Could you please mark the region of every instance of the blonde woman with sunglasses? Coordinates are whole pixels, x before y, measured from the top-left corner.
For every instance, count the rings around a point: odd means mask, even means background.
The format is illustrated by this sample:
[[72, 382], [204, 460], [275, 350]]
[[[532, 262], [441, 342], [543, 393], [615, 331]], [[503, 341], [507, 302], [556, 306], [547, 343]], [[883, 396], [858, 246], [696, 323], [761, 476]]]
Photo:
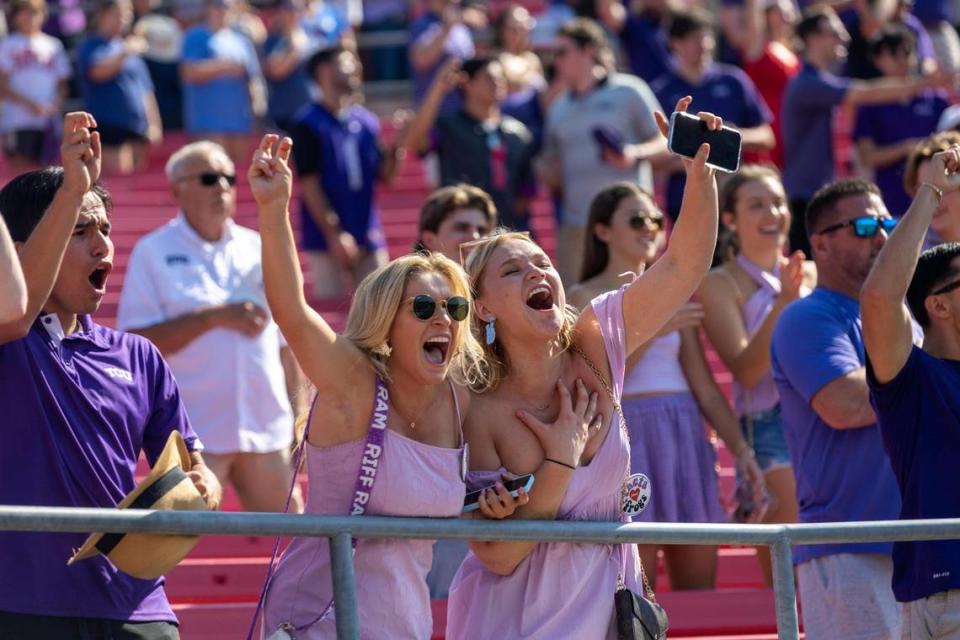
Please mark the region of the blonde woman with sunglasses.
[[[404, 256], [365, 277], [354, 296], [344, 333], [340, 336], [305, 302], [302, 277], [288, 213], [292, 177], [288, 162], [292, 144], [289, 138], [266, 135], [255, 154], [248, 178], [259, 210], [265, 288], [270, 310], [309, 379], [317, 389], [304, 434], [310, 484], [306, 513], [457, 517], [463, 508], [465, 456], [460, 416], [470, 409], [470, 395], [452, 376], [482, 355], [468, 328], [471, 317], [468, 282], [459, 266], [439, 254]], [[362, 637], [429, 639], [433, 631], [426, 578], [431, 562], [431, 540], [363, 540], [356, 543], [354, 557], [360, 626]], [[328, 542], [321, 538], [298, 538], [286, 549], [266, 593], [263, 634], [268, 638], [334, 638], [335, 632]], [[502, 519], [528, 500], [524, 493], [514, 500], [500, 485], [480, 498], [481, 516]]]
[[[704, 164], [710, 148], [704, 144], [694, 160], [684, 160], [687, 176], [684, 204], [670, 247], [661, 259], [631, 284], [597, 298], [581, 313], [568, 306], [559, 275], [545, 252], [525, 234], [503, 232], [473, 243], [466, 267], [474, 294], [474, 334], [484, 342], [483, 378], [474, 377], [474, 397], [464, 426], [471, 449], [471, 480], [480, 483], [505, 471], [537, 476], [528, 502], [515, 515], [522, 519], [621, 521], [642, 502], [623, 490], [630, 470], [630, 442], [618, 416], [626, 359], [660, 329], [691, 296], [709, 266], [717, 227], [717, 192], [713, 171]], [[452, 585], [448, 605], [447, 639], [494, 640], [529, 638], [576, 638], [580, 640], [615, 637], [614, 594], [620, 580], [636, 593], [641, 591], [640, 568], [634, 546], [491, 541], [474, 543]], [[569, 384], [589, 391], [600, 412], [596, 420], [573, 430], [563, 416], [582, 410], [565, 389]], [[719, 118], [703, 112], [699, 117], [714, 131], [723, 124]], [[691, 98], [683, 98], [676, 108], [685, 112]], [[656, 114], [663, 134], [668, 126], [662, 114]], [[673, 480], [650, 478], [653, 483]]]

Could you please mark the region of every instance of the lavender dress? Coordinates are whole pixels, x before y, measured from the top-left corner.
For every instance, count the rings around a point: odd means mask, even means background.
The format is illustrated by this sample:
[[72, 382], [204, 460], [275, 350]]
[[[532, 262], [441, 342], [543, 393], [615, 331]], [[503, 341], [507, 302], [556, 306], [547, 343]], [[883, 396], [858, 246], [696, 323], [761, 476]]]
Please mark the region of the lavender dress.
[[[433, 625], [426, 577], [431, 565], [433, 541], [362, 539], [357, 544], [354, 559], [361, 639], [427, 640], [432, 636]], [[384, 449], [366, 513], [372, 515], [439, 517], [458, 517], [461, 511], [466, 488], [461, 476], [463, 447], [454, 449], [433, 446], [412, 440], [388, 428], [385, 432]], [[268, 592], [264, 609], [265, 636], [272, 634], [281, 624], [306, 625], [316, 618], [332, 599], [332, 588], [328, 540], [324, 538], [295, 538], [284, 553]], [[356, 440], [324, 448], [307, 445], [310, 490], [305, 511], [314, 514], [344, 515], [349, 513], [362, 452], [367, 440], [365, 436]], [[297, 640], [336, 639], [335, 616], [332, 608], [328, 616], [309, 627], [295, 632]], [[458, 430], [461, 424], [459, 405], [454, 391]]]
[[[455, 577], [449, 596], [446, 636], [449, 640], [498, 640], [574, 638], [581, 640], [616, 638], [612, 597], [626, 556], [626, 585], [635, 591], [640, 591], [639, 565], [634, 545], [609, 545], [554, 543], [540, 543], [509, 576], [499, 576], [487, 571], [471, 552]], [[589, 465], [576, 470], [559, 509], [557, 520], [621, 521], [621, 488], [629, 467], [629, 441], [615, 416], [607, 416], [612, 423], [603, 442]], [[622, 391], [625, 355], [621, 289], [598, 297], [592, 302], [601, 327], [613, 380], [613, 390], [618, 402]], [[501, 470], [472, 472], [467, 480], [484, 486], [498, 476]]]

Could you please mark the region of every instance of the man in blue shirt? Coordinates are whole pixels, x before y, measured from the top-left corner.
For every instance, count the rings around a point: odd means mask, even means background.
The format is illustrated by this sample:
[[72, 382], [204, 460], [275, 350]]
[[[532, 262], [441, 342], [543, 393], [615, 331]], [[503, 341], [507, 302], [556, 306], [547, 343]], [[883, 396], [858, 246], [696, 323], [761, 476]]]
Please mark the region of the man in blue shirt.
[[[674, 55], [673, 68], [650, 85], [660, 104], [668, 108], [685, 96], [691, 96], [698, 110], [711, 112], [723, 118], [725, 123], [740, 128], [744, 150], [760, 150], [773, 148], [775, 141], [771, 126], [772, 116], [752, 81], [737, 67], [712, 62], [716, 43], [708, 15], [694, 11], [675, 12], [669, 28], [669, 42]], [[657, 168], [670, 173], [667, 191], [667, 213], [674, 221], [679, 214], [685, 181], [681, 156], [670, 154]]]
[[386, 245], [375, 197], [376, 182], [389, 180], [396, 170], [397, 148], [385, 149], [380, 140], [380, 124], [376, 116], [362, 106], [360, 63], [355, 53], [340, 46], [313, 53], [307, 64], [308, 72], [321, 90], [322, 98], [302, 112], [293, 130], [294, 156], [298, 172], [302, 204], [302, 244], [310, 264], [315, 297], [325, 299], [338, 297], [388, 260]]
[[909, 99], [927, 89], [944, 84], [946, 77], [928, 76], [920, 78], [883, 78], [866, 81], [854, 80], [834, 75], [833, 68], [846, 57], [849, 34], [833, 9], [821, 5], [808, 11], [797, 27], [797, 35], [804, 43], [804, 61], [800, 71], [787, 86], [784, 97], [782, 119], [785, 152], [784, 185], [790, 198], [793, 217], [790, 235], [791, 250], [802, 249], [809, 255], [810, 247], [806, 236], [805, 211], [808, 201], [816, 191], [833, 180], [835, 174], [833, 120], [835, 107], [885, 103]]
[[[785, 431], [794, 472], [801, 523], [897, 519], [900, 506], [899, 493], [869, 401], [858, 298], [860, 288], [887, 236], [884, 227], [890, 217], [874, 184], [861, 180], [848, 180], [832, 184], [817, 192], [809, 204], [807, 224], [818, 273], [818, 286], [810, 296], [791, 303], [780, 316], [772, 336], [771, 355], [773, 374], [780, 395]], [[892, 573], [891, 544], [852, 543], [848, 544], [798, 546], [795, 556], [806, 634], [812, 640], [888, 640], [896, 635], [900, 615], [889, 586]]]
[[[960, 146], [954, 145], [931, 158], [930, 182], [922, 182], [909, 209], [879, 255], [860, 295], [865, 345], [869, 359], [868, 376], [873, 404], [902, 497], [901, 519], [960, 518], [960, 473], [957, 462], [960, 457], [960, 243], [944, 244], [920, 254], [929, 224], [937, 213], [944, 195], [960, 190]], [[960, 541], [895, 542], [893, 552], [893, 592], [903, 607], [904, 638], [912, 640], [957, 638], [960, 633]], [[925, 332], [922, 350], [912, 342], [912, 321], [903, 300]]]
[[[917, 145], [936, 130], [938, 120], [949, 104], [946, 93], [940, 90], [929, 89], [915, 95], [908, 101], [892, 101], [887, 103], [861, 106], [857, 111], [852, 139], [856, 144], [861, 164], [875, 171], [875, 180], [892, 215], [899, 218], [906, 212], [911, 200], [903, 185], [906, 159]], [[916, 74], [917, 64], [915, 38], [905, 26], [886, 27], [870, 45], [870, 57], [885, 77], [906, 79]]]
[[[135, 471], [142, 450], [152, 465], [173, 429], [180, 431], [191, 453], [192, 467], [189, 476], [212, 509], [220, 502], [220, 486], [199, 455], [201, 446], [187, 419], [176, 383], [156, 348], [147, 339], [96, 325], [90, 317], [102, 302], [114, 255], [110, 237], [109, 196], [96, 182], [100, 172], [100, 135], [89, 130], [97, 124], [90, 114], [79, 112], [65, 115], [62, 166], [19, 175], [0, 191], [0, 211], [18, 244], [28, 289], [27, 313], [23, 319], [0, 325], [0, 453], [0, 504], [113, 508], [136, 486]], [[163, 590], [163, 580], [138, 580], [121, 572], [103, 555], [67, 566], [66, 561], [86, 535], [48, 532], [0, 532], [0, 636], [14, 638], [59, 638], [102, 637], [170, 640], [178, 638], [175, 618]]]
[[268, 92], [267, 117], [270, 124], [288, 134], [292, 131], [293, 122], [298, 112], [311, 102], [310, 83], [305, 67], [306, 61], [313, 49], [311, 39], [301, 25], [300, 16], [303, 12], [304, 0], [283, 0], [277, 6], [270, 32], [262, 47], [262, 64]]
[[251, 83], [260, 79], [261, 73], [256, 53], [251, 42], [245, 37], [229, 27], [226, 20], [234, 0], [205, 0], [205, 22], [186, 31], [183, 42], [181, 72], [184, 88], [184, 118], [187, 132], [195, 137], [205, 137], [223, 146], [235, 164], [247, 163], [249, 152], [249, 138], [254, 122]]

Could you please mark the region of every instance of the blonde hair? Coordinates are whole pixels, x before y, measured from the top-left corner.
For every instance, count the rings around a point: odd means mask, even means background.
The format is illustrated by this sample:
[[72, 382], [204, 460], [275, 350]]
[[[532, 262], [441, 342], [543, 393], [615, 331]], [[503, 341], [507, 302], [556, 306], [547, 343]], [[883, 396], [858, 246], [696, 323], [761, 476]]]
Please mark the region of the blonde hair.
[[[385, 380], [389, 380], [387, 364], [390, 353], [388, 342], [390, 330], [397, 313], [404, 300], [404, 289], [413, 276], [423, 273], [436, 273], [444, 277], [451, 285], [453, 294], [470, 299], [470, 287], [464, 272], [456, 263], [439, 253], [424, 253], [404, 256], [394, 260], [371, 273], [362, 280], [354, 295], [343, 336], [366, 354], [374, 368]], [[451, 372], [460, 383], [470, 384], [463, 373], [476, 369], [475, 361], [482, 358], [481, 348], [469, 329], [473, 316], [472, 303], [466, 321], [466, 329], [457, 332], [452, 348]]]
[[[509, 358], [498, 339], [489, 346], [484, 339], [485, 323], [474, 313], [471, 317], [471, 325], [473, 336], [482, 352], [483, 357], [471, 363], [473, 368], [468, 368], [464, 377], [466, 382], [474, 392], [481, 393], [494, 390], [510, 373]], [[528, 233], [510, 231], [499, 227], [489, 236], [460, 246], [471, 251], [465, 262], [465, 269], [470, 281], [473, 300], [478, 300], [483, 294], [482, 283], [486, 268], [493, 254], [497, 248], [509, 241], [522, 241], [539, 248]], [[570, 348], [573, 343], [573, 330], [579, 315], [578, 309], [566, 304], [563, 322], [557, 338], [562, 350]]]

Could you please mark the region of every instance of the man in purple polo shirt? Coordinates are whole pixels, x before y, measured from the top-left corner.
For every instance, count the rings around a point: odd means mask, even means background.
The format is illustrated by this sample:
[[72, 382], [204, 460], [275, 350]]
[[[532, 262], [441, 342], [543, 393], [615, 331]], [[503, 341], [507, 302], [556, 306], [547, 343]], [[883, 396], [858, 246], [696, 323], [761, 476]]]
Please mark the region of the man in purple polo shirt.
[[800, 71], [787, 86], [784, 97], [782, 119], [785, 153], [784, 184], [790, 199], [793, 216], [790, 237], [791, 250], [801, 249], [810, 256], [810, 247], [806, 236], [805, 213], [807, 202], [817, 190], [834, 179], [833, 115], [836, 107], [886, 103], [909, 99], [929, 88], [943, 85], [947, 78], [938, 75], [904, 79], [890, 78], [862, 81], [836, 76], [831, 70], [846, 57], [849, 34], [833, 9], [825, 6], [819, 6], [808, 11], [797, 28], [797, 34], [804, 44], [804, 62]]
[[[111, 508], [136, 486], [134, 475], [141, 449], [153, 464], [172, 430], [179, 430], [191, 451], [192, 467], [189, 475], [212, 509], [220, 500], [220, 485], [203, 463], [198, 440], [189, 423], [172, 376], [155, 347], [144, 338], [99, 326], [90, 319], [102, 300], [113, 259], [109, 217], [110, 197], [96, 182], [100, 172], [100, 143], [93, 117], [80, 111], [65, 116], [62, 166], [19, 175], [0, 191], [0, 211], [18, 247], [29, 294], [25, 320], [0, 325], [0, 416], [0, 500], [1, 504]], [[82, 546], [85, 534], [0, 532], [0, 637], [40, 639], [95, 638], [178, 639], [176, 621], [163, 590], [163, 580], [137, 580], [117, 570], [104, 555], [66, 566], [73, 549]]]

